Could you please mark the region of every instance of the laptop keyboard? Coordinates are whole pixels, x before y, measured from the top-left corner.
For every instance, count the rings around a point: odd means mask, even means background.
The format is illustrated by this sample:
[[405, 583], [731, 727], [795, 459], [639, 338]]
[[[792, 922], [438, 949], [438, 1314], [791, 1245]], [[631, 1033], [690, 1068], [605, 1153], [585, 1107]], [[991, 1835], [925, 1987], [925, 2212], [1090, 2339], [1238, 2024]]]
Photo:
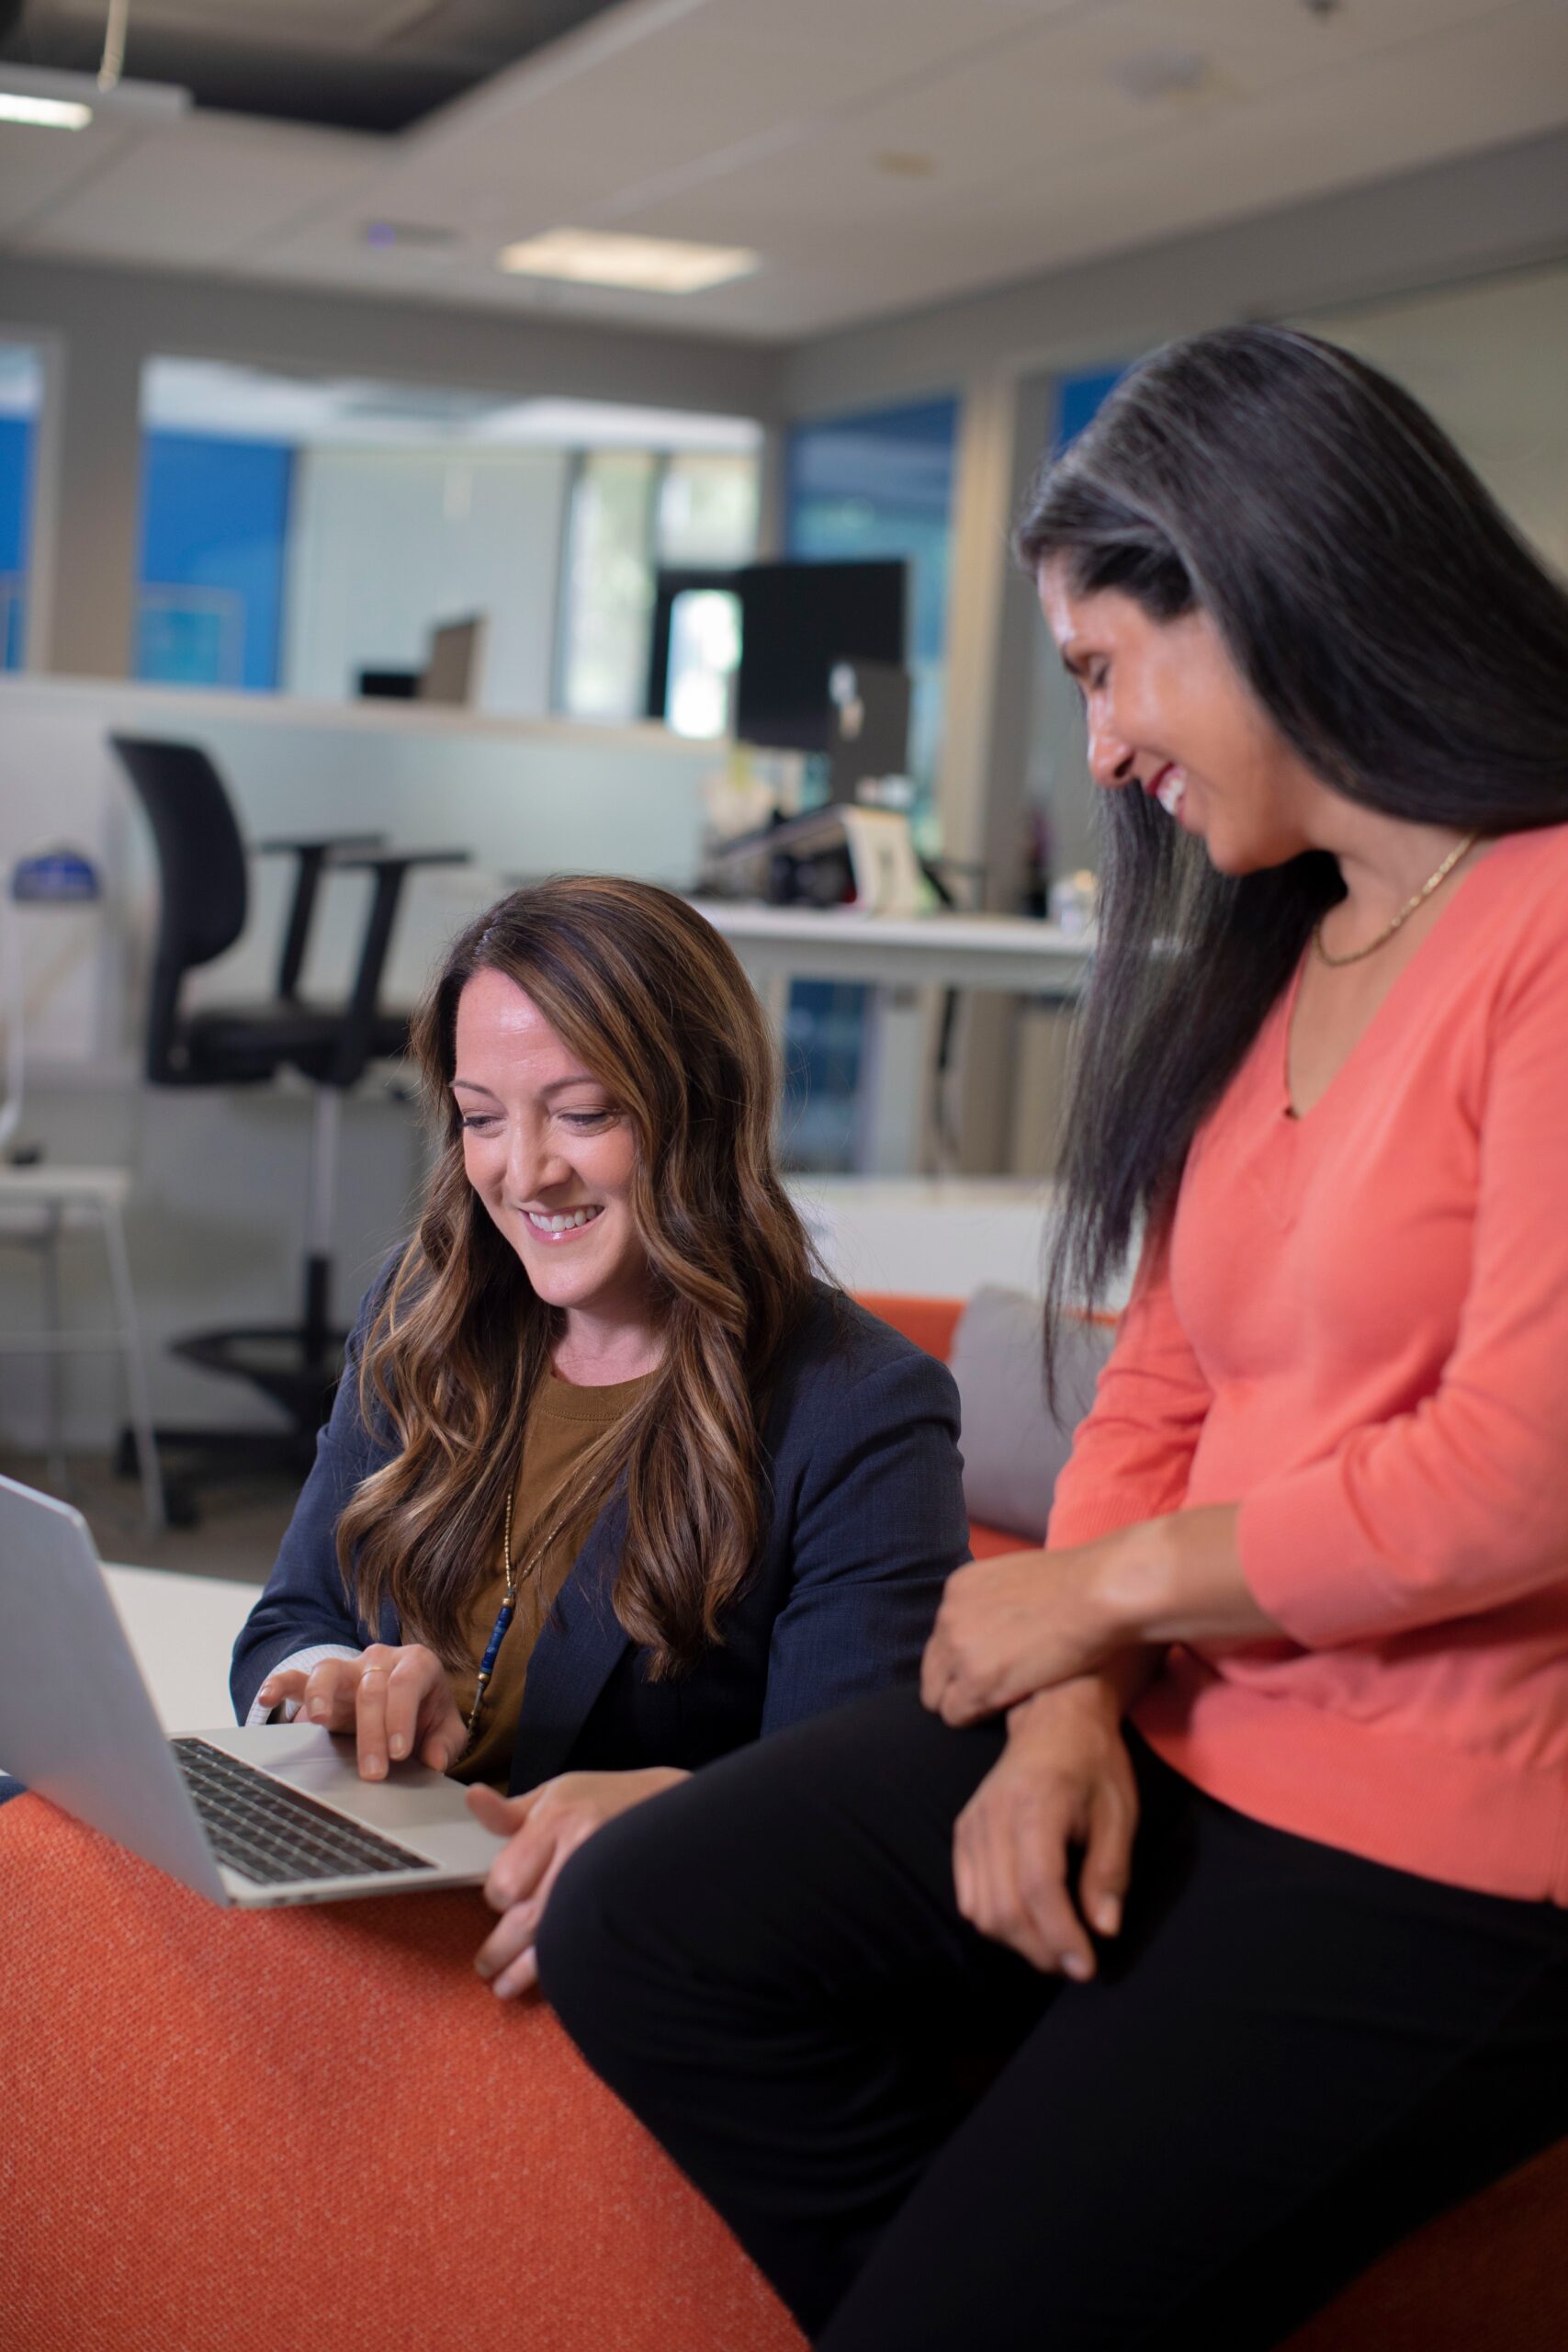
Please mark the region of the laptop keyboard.
[[433, 1862], [348, 1820], [327, 1806], [197, 1738], [184, 1737], [170, 1742], [206, 1832], [219, 1860], [256, 1883], [275, 1883], [435, 1868]]

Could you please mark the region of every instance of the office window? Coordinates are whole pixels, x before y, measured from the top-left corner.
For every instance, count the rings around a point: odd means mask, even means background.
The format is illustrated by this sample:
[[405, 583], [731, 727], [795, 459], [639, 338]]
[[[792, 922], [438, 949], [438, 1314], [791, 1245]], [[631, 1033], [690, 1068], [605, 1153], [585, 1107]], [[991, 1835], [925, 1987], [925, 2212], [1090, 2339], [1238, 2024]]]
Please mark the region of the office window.
[[645, 683], [648, 581], [663, 540], [730, 548], [754, 529], [757, 427], [745, 419], [698, 418], [565, 399], [516, 401], [460, 388], [340, 379], [300, 379], [221, 363], [158, 357], [145, 369], [142, 551], [136, 653], [137, 674], [173, 683], [271, 689], [311, 699], [344, 700], [365, 691], [412, 692], [442, 624], [482, 617], [483, 650], [470, 694], [479, 708], [524, 717], [550, 710], [558, 640], [575, 692], [567, 706], [585, 717], [626, 718], [640, 711]]
[[27, 613], [37, 420], [41, 400], [42, 373], [39, 352], [28, 345], [0, 343], [0, 670], [16, 671], [25, 666], [27, 651]]
[[[573, 486], [562, 612], [560, 706], [572, 717], [608, 721], [637, 719], [645, 710], [655, 572], [661, 565], [722, 568], [745, 562], [755, 550], [760, 492], [755, 428], [749, 428], [742, 448], [723, 451], [602, 449], [581, 458]], [[709, 594], [680, 597], [672, 614], [667, 713], [676, 730], [694, 735], [719, 735], [728, 729], [739, 635], [734, 599]]]
[[755, 551], [761, 487], [755, 454], [671, 454], [664, 464], [659, 489], [656, 553], [660, 564], [722, 567], [746, 562]]
[[653, 527], [658, 483], [656, 460], [650, 452], [601, 450], [581, 458], [573, 486], [563, 620], [564, 659], [561, 700], [567, 714], [590, 720], [626, 720], [640, 716], [644, 706], [653, 581]]

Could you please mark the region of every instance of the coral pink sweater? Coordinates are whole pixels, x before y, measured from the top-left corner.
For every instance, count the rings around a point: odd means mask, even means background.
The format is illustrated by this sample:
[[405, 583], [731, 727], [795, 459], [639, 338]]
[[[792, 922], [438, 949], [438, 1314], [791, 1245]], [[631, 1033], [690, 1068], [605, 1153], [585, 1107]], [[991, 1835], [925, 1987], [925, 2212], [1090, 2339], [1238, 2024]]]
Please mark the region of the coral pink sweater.
[[1323, 1098], [1299, 1121], [1289, 1115], [1284, 1059], [1293, 986], [1276, 1006], [1190, 1152], [1168, 1245], [1146, 1255], [1120, 1336], [1057, 1489], [1048, 1543], [1055, 1549], [1187, 1506], [1237, 1504], [1243, 1575], [1284, 1638], [1177, 1647], [1134, 1715], [1140, 1731], [1172, 1767], [1224, 1803], [1273, 1826], [1432, 1878], [1500, 1894], [1568, 1904], [1568, 826], [1506, 838], [1464, 877]]

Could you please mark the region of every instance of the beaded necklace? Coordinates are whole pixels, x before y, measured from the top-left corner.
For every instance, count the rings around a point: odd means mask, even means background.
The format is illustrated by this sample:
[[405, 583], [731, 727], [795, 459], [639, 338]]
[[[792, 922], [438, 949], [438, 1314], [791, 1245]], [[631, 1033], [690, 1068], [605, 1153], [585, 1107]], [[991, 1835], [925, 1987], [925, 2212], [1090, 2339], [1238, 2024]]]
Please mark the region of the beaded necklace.
[[506, 1498], [503, 1533], [504, 1590], [502, 1603], [485, 1647], [477, 1674], [473, 1703], [467, 1720], [468, 1737], [463, 1754], [471, 1748], [483, 1702], [503, 1642], [513, 1619], [519, 1589], [524, 1579], [536, 1571], [577, 1508], [581, 1490], [574, 1490], [562, 1509], [552, 1518], [547, 1532], [521, 1568], [514, 1568], [511, 1543], [513, 1504], [511, 1489]]

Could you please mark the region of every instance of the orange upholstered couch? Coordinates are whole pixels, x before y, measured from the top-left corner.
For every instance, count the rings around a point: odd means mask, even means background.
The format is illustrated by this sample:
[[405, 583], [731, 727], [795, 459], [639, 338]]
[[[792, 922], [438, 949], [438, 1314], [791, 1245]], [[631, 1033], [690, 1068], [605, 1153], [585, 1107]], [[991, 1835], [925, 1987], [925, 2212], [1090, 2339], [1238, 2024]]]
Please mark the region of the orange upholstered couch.
[[[35, 1797], [0, 1807], [0, 2352], [265, 2352], [296, 2336], [340, 2352], [426, 2352], [471, 2339], [524, 2352], [801, 2352], [798, 2333], [727, 2233], [639, 2127], [586, 2071], [543, 2006], [499, 2006], [470, 1971], [488, 1917], [477, 1894], [431, 1895], [254, 1915], [218, 1911]], [[1294, 2341], [1292, 2352], [1558, 2352], [1568, 2340], [1568, 2271], [1559, 2253], [1568, 2195], [1568, 2150], [1557, 2150], [1397, 2249]], [[957, 1306], [872, 1301], [938, 1353], [945, 1352]]]

